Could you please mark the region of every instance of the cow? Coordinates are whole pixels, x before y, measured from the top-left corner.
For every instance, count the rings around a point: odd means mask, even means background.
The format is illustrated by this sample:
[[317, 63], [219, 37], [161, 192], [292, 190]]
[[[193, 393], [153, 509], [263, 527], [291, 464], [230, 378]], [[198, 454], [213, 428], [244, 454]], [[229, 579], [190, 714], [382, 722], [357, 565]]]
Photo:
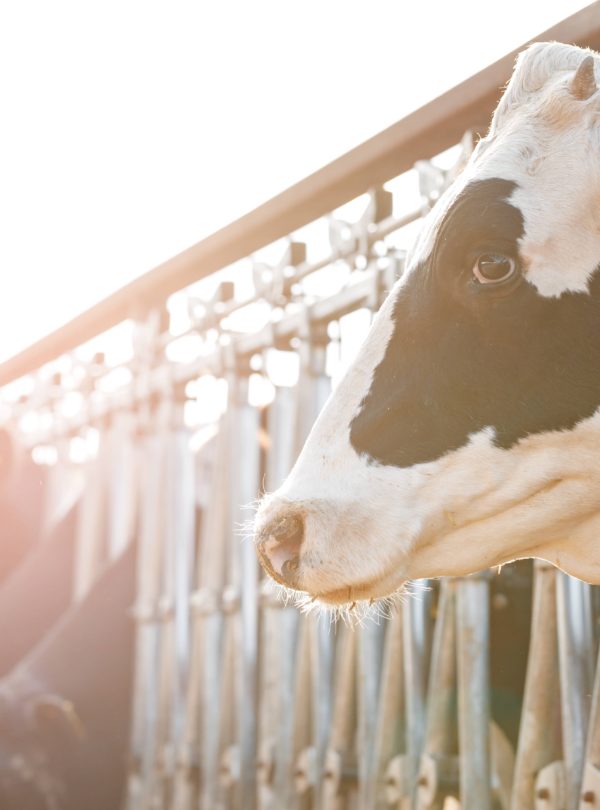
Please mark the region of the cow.
[[0, 677], [6, 674], [35, 646], [66, 611], [72, 600], [77, 534], [77, 504], [48, 530], [47, 536], [36, 542], [33, 548], [17, 568], [5, 579], [0, 588], [0, 626], [2, 630], [0, 646]]
[[25, 559], [43, 533], [43, 509], [47, 486], [47, 468], [34, 463], [13, 430], [5, 426], [0, 428], [0, 584], [2, 584]]
[[515, 69], [493, 115], [488, 134], [479, 142], [466, 166], [427, 217], [401, 277], [382, 306], [354, 362], [320, 414], [293, 469], [280, 489], [264, 498], [254, 523], [258, 555], [266, 571], [280, 584], [331, 605], [376, 599], [399, 591], [408, 580], [449, 575], [463, 575], [520, 558], [540, 558], [583, 580], [600, 584], [600, 142], [600, 95], [597, 91], [598, 56], [591, 51], [559, 43], [536, 43], [519, 55]]
[[120, 807], [126, 771], [133, 664], [133, 624], [129, 612], [135, 593], [135, 549], [132, 544], [99, 578], [83, 601], [72, 608], [45, 639], [6, 677], [0, 681], [0, 806], [4, 810], [102, 810]]

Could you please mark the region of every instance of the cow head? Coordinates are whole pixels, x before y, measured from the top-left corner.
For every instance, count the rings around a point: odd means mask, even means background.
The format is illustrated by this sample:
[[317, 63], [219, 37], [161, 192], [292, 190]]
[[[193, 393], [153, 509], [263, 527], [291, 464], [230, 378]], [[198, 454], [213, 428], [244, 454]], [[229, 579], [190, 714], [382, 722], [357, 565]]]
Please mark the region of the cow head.
[[16, 686], [8, 680], [0, 684], [0, 806], [5, 810], [61, 810], [68, 806], [65, 775], [61, 766], [65, 753], [72, 759], [84, 733], [81, 723], [72, 704], [59, 696], [30, 689], [31, 683], [16, 682]]
[[581, 578], [600, 583], [600, 279], [600, 101], [594, 74], [596, 56], [573, 46], [540, 43], [521, 53], [511, 80], [495, 112], [488, 135], [478, 145], [464, 171], [434, 207], [408, 260], [406, 271], [381, 308], [354, 363], [320, 415], [291, 474], [279, 490], [265, 498], [256, 519], [256, 544], [264, 567], [279, 582], [331, 603], [377, 598], [397, 590], [407, 579], [464, 574], [523, 557], [543, 557]]

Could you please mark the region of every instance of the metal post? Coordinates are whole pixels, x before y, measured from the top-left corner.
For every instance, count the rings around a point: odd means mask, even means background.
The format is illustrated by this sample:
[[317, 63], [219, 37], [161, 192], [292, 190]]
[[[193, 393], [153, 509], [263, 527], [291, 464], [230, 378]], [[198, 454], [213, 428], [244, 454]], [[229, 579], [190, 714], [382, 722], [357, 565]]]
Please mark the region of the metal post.
[[374, 745], [373, 769], [376, 786], [374, 806], [378, 810], [387, 810], [391, 804], [397, 805], [404, 791], [404, 784], [393, 775], [397, 770], [401, 777], [404, 765], [405, 733], [405, 716], [403, 670], [403, 613], [399, 610], [392, 615], [387, 627], [385, 639], [375, 744]]
[[591, 695], [593, 680], [593, 651], [594, 647], [589, 586], [579, 580], [557, 571], [557, 596], [558, 636], [563, 749], [569, 809], [577, 807], [585, 755], [585, 744], [591, 705]]
[[457, 592], [458, 644], [458, 690], [460, 765], [460, 798], [462, 810], [491, 810], [490, 725], [489, 668], [489, 582], [487, 573], [458, 580]]
[[167, 422], [168, 409], [164, 402], [155, 414], [157, 432], [144, 438], [141, 490], [137, 586], [137, 594], [134, 615], [137, 623], [133, 710], [132, 715], [131, 771], [128, 787], [128, 810], [143, 810], [151, 806], [156, 775], [155, 766], [157, 747], [157, 717], [159, 650], [159, 619], [158, 608], [163, 541], [164, 511], [163, 491], [165, 448], [165, 426]]
[[181, 397], [171, 404], [171, 419], [166, 432], [164, 487], [165, 510], [161, 573], [161, 592], [158, 604], [158, 615], [160, 624], [157, 723], [156, 770], [154, 802], [157, 807], [170, 806], [173, 799], [176, 763], [176, 745], [182, 728], [185, 673], [187, 668], [189, 649], [189, 602], [191, 586], [190, 578], [193, 547], [194, 520], [193, 461], [189, 447], [189, 435], [184, 426], [184, 391], [180, 390]]
[[225, 618], [223, 593], [226, 579], [227, 553], [227, 540], [229, 528], [229, 492], [230, 424], [231, 414], [227, 411], [220, 420], [214, 446], [214, 465], [209, 466], [211, 482], [206, 492], [206, 508], [203, 514], [198, 564], [198, 579], [199, 589], [191, 599], [197, 622], [198, 645], [195, 657], [200, 671], [199, 742], [198, 755], [200, 774], [200, 809], [213, 810], [219, 807], [219, 762], [221, 729], [223, 724], [222, 710], [225, 694], [231, 703], [232, 695], [226, 682], [224, 640]]
[[84, 472], [84, 484], [82, 497], [77, 517], [77, 534], [74, 579], [74, 599], [79, 600], [84, 597], [92, 585], [107, 555], [106, 540], [107, 523], [106, 494], [106, 471], [109, 460], [107, 434], [101, 430], [96, 457], [86, 462]]
[[[294, 607], [284, 605], [272, 591], [272, 582], [263, 579], [261, 593], [262, 623], [259, 649], [261, 674], [259, 700], [258, 804], [261, 810], [276, 810], [280, 807], [290, 807], [292, 801], [293, 725], [293, 697], [299, 614]], [[280, 485], [291, 468], [295, 457], [294, 437], [290, 426], [294, 424], [296, 391], [291, 388], [278, 388], [269, 410], [267, 427], [269, 440], [266, 471], [266, 489], [271, 492]]]
[[[254, 547], [248, 536], [242, 540], [234, 527], [233, 539], [239, 556], [240, 574], [240, 651], [241, 657], [237, 674], [238, 728], [240, 752], [240, 775], [237, 807], [251, 810], [255, 806], [256, 790], [256, 745], [257, 725], [256, 708], [258, 689], [257, 672], [258, 616], [258, 564]], [[232, 475], [237, 477], [233, 498], [235, 528], [253, 516], [249, 505], [254, 503], [260, 488], [259, 475], [258, 411], [247, 403], [247, 378], [238, 378], [238, 408], [236, 422], [238, 430], [232, 461]]]
[[458, 791], [457, 688], [456, 661], [456, 580], [444, 579], [441, 583], [433, 641], [427, 704], [427, 714], [423, 754], [421, 758], [418, 782], [417, 805], [418, 810], [437, 810], [443, 806], [444, 800], [448, 795], [456, 795]]
[[349, 795], [356, 787], [358, 779], [358, 769], [356, 751], [357, 689], [357, 634], [350, 628], [342, 626], [339, 631], [339, 642], [335, 676], [334, 703], [328, 747], [326, 752], [322, 804], [323, 810], [341, 810], [345, 807]]
[[[193, 539], [199, 539], [197, 556], [191, 560], [188, 573], [181, 571], [181, 578], [185, 580], [192, 579], [191, 586], [199, 589], [189, 596], [189, 615], [187, 606], [181, 606], [182, 617], [189, 618], [189, 655], [186, 676], [185, 706], [182, 729], [178, 739], [176, 784], [173, 810], [194, 810], [200, 805], [200, 777], [201, 758], [200, 753], [201, 723], [200, 704], [205, 685], [202, 677], [205, 658], [205, 630], [208, 622], [215, 617], [216, 599], [202, 603], [203, 585], [218, 585], [215, 579], [218, 575], [216, 571], [207, 572], [206, 557], [212, 554], [215, 558], [221, 550], [220, 545], [215, 549], [217, 538], [208, 534], [209, 515], [218, 501], [218, 496], [213, 490], [218, 469], [215, 462], [215, 451], [219, 436], [206, 429], [205, 440], [193, 456], [186, 441], [186, 457], [192, 464], [192, 469], [186, 477], [187, 481], [193, 480], [194, 488], [188, 510], [193, 510], [199, 515], [199, 525], [194, 524]], [[193, 516], [187, 511], [186, 524]], [[216, 701], [218, 695], [212, 695]], [[207, 612], [208, 606], [213, 610]]]
[[[332, 714], [332, 697], [335, 642], [327, 615], [321, 614], [307, 616], [312, 647], [312, 692], [314, 768], [316, 807], [320, 806], [321, 781], [325, 760]], [[300, 347], [300, 373], [297, 392], [296, 436], [297, 450], [300, 450], [313, 424], [330, 393], [330, 381], [326, 374], [326, 348], [328, 339], [325, 327], [313, 324], [310, 319], [310, 311], [307, 307], [304, 313], [305, 320]]]
[[377, 729], [378, 708], [381, 677], [385, 627], [383, 622], [376, 623], [372, 621], [355, 630], [358, 636], [358, 716], [357, 741], [358, 755], [359, 805], [364, 810], [374, 807], [376, 791], [376, 762], [374, 754]]
[[560, 759], [561, 754], [560, 723], [560, 698], [558, 660], [556, 593], [556, 579], [554, 567], [542, 561], [536, 561], [535, 566], [531, 635], [527, 667], [527, 671], [511, 801], [511, 810], [535, 810], [535, 781], [538, 773], [543, 768]]
[[403, 657], [405, 693], [406, 721], [406, 782], [411, 799], [411, 807], [414, 803], [419, 764], [424, 739], [426, 708], [426, 696], [430, 648], [430, 611], [431, 593], [427, 588], [427, 583], [423, 580], [421, 592], [411, 595], [403, 609], [403, 637], [404, 653]]
[[109, 559], [115, 560], [129, 544], [134, 536], [136, 515], [136, 489], [138, 475], [136, 449], [134, 439], [136, 418], [134, 413], [128, 410], [116, 413], [113, 418], [107, 435], [108, 445], [108, 464], [106, 485], [108, 498], [108, 527], [107, 550]]
[[579, 806], [580, 810], [589, 810], [600, 805], [600, 652], [599, 654], [595, 677], [590, 724], [586, 750], [585, 764]]

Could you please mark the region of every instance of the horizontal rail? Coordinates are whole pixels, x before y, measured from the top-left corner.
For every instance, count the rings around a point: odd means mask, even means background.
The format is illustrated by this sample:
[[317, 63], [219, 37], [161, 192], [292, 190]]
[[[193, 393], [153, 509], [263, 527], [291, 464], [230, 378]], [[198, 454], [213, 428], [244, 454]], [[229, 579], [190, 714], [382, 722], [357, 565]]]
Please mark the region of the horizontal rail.
[[60, 417], [51, 429], [34, 431], [27, 441], [30, 445], [42, 444], [78, 434], [85, 426], [101, 424], [111, 415], [118, 411], [135, 409], [144, 403], [170, 396], [179, 388], [203, 375], [221, 376], [234, 371], [241, 375], [250, 373], [249, 358], [273, 346], [286, 346], [295, 338], [306, 338], [324, 325], [362, 307], [368, 307], [376, 310], [397, 274], [397, 269], [392, 265], [384, 269], [370, 268], [361, 280], [343, 288], [328, 298], [316, 301], [308, 307], [285, 315], [280, 321], [268, 324], [256, 332], [236, 336], [228, 346], [215, 346], [211, 352], [185, 363], [165, 363], [138, 374], [131, 383], [103, 397], [101, 401], [90, 401], [82, 413], [74, 417]]
[[[140, 318], [163, 302], [169, 295], [281, 238], [365, 192], [411, 168], [416, 160], [429, 158], [457, 142], [466, 129], [485, 125], [511, 72], [515, 56], [524, 45], [491, 65], [234, 222], [138, 278], [37, 342], [0, 365], [0, 386], [19, 378], [93, 338], [128, 318]], [[535, 40], [559, 40], [583, 46], [600, 48], [600, 0], [593, 3], [539, 35]]]

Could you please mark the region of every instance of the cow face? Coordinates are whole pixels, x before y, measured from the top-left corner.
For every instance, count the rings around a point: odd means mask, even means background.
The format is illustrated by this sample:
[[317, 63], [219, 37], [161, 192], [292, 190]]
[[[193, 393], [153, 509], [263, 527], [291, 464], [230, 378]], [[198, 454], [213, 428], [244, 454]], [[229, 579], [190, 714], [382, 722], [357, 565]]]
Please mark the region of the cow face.
[[556, 44], [538, 44], [522, 54], [486, 137], [476, 149], [465, 170], [432, 211], [409, 258], [407, 270], [382, 307], [355, 362], [320, 415], [293, 470], [281, 489], [264, 499], [255, 522], [258, 552], [265, 569], [279, 582], [331, 603], [377, 598], [395, 591], [408, 579], [468, 573], [520, 557], [539, 556], [586, 580], [600, 582], [600, 555], [595, 549], [600, 528], [600, 284], [600, 94], [595, 93], [594, 60], [582, 49]]
[[65, 753], [72, 758], [82, 736], [82, 727], [71, 703], [55, 695], [28, 691], [29, 683], [15, 685], [6, 680], [0, 687], [0, 806], [5, 810], [63, 810], [68, 806], [66, 784], [60, 762]]

